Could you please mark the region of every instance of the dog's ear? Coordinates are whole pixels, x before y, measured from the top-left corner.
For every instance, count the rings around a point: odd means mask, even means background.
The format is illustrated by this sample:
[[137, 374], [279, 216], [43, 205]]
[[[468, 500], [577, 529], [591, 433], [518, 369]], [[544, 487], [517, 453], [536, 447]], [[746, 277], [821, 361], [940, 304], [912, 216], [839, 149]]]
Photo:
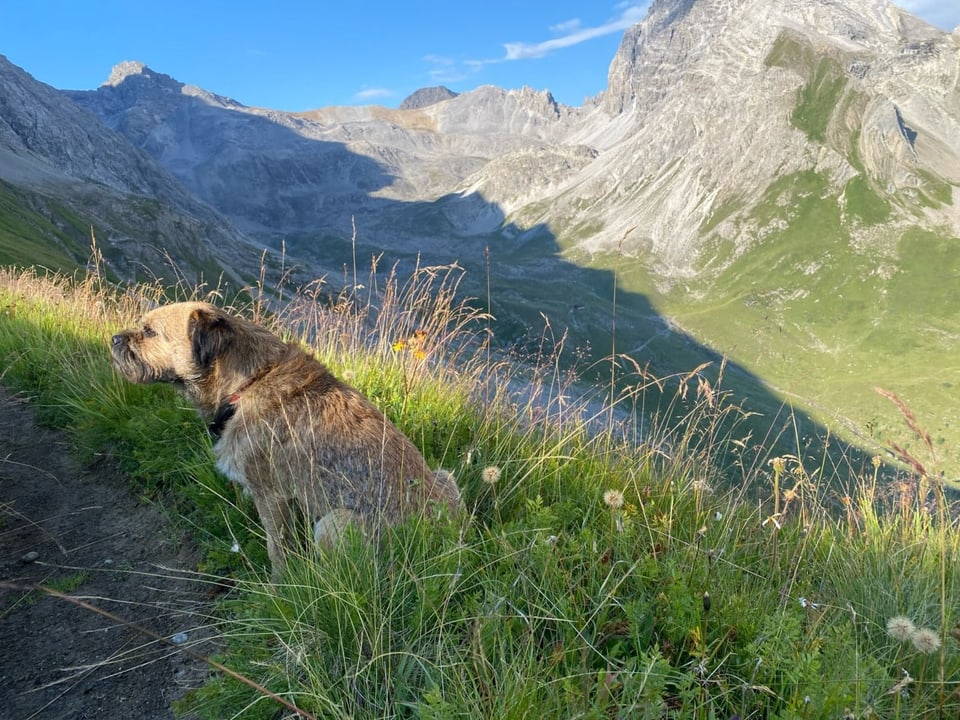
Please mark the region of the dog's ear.
[[189, 319], [188, 332], [190, 337], [194, 362], [199, 368], [209, 368], [216, 358], [222, 355], [230, 346], [233, 334], [229, 317], [217, 311], [202, 308], [193, 311]]

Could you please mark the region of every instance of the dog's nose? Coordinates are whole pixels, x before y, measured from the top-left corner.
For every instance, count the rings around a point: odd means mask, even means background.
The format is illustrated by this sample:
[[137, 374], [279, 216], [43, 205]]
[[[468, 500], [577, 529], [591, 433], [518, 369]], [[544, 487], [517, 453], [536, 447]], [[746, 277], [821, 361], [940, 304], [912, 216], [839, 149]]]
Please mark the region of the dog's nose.
[[123, 343], [123, 336], [119, 334], [117, 334], [112, 337], [112, 346], [116, 347]]

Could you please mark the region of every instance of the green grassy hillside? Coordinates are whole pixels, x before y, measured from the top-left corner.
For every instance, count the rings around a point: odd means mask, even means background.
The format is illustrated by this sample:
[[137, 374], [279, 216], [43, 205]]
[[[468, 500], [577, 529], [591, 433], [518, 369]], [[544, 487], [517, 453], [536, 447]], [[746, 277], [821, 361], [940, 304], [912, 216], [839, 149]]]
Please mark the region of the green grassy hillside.
[[73, 212], [53, 200], [26, 193], [0, 181], [0, 261], [3, 265], [34, 266], [44, 267], [56, 272], [68, 272], [82, 268], [89, 253], [91, 228]]
[[[293, 561], [281, 584], [268, 584], [262, 538], [250, 502], [214, 471], [204, 427], [184, 401], [161, 388], [130, 386], [110, 371], [107, 339], [164, 290], [141, 285], [119, 294], [95, 275], [80, 284], [11, 271], [0, 272], [0, 369], [4, 380], [32, 396], [48, 421], [71, 429], [80, 453], [108, 452], [120, 462], [139, 492], [176, 511], [205, 553], [199, 581], [230, 588], [208, 613], [225, 649], [218, 660], [262, 689], [218, 673], [178, 707], [203, 718], [274, 718], [282, 711], [264, 689], [295, 705], [302, 717], [549, 718], [867, 717], [930, 718], [956, 715], [960, 656], [955, 627], [960, 619], [960, 539], [944, 495], [926, 478], [903, 475], [897, 487], [879, 487], [873, 474], [862, 476], [855, 494], [838, 499], [824, 469], [785, 455], [752, 470], [743, 487], [724, 489], [714, 460], [736, 449], [738, 435], [721, 432], [726, 414], [737, 414], [722, 391], [689, 377], [676, 380], [690, 402], [683, 423], [651, 426], [642, 443], [612, 412], [593, 415], [570, 404], [560, 369], [550, 360], [521, 372], [485, 350], [487, 317], [455, 302], [459, 277], [455, 268], [424, 268], [412, 278], [380, 278], [381, 300], [368, 302], [364, 293], [318, 303], [316, 294], [296, 295], [275, 315], [265, 316], [254, 302], [239, 309], [313, 344], [322, 359], [368, 394], [424, 451], [432, 464], [451, 469], [463, 489], [466, 510], [438, 525], [408, 522], [375, 546], [350, 533], [336, 549], [305, 552]], [[425, 330], [427, 343], [413, 351], [403, 340], [415, 329]], [[543, 392], [514, 394], [508, 389], [529, 381]]]
[[[824, 178], [809, 173], [784, 179], [770, 190], [770, 204], [755, 210], [757, 221], [783, 227], [735, 259], [730, 248], [718, 243], [705, 261], [724, 265], [723, 271], [663, 293], [643, 260], [620, 257], [594, 257], [593, 267], [618, 277], [616, 348], [660, 370], [696, 367], [697, 362], [723, 355], [748, 373], [728, 375], [728, 386], [746, 406], [764, 416], [757, 421], [768, 425], [785, 402], [814, 422], [869, 453], [882, 451], [891, 441], [898, 441], [902, 426], [898, 410], [876, 392], [877, 386], [895, 392], [911, 406], [933, 437], [938, 464], [952, 483], [960, 477], [960, 421], [953, 392], [960, 383], [960, 366], [953, 360], [960, 340], [960, 319], [955, 315], [960, 271], [960, 240], [928, 231], [906, 230], [886, 249], [855, 247], [841, 224], [836, 195], [831, 196]], [[584, 330], [572, 325], [570, 344], [586, 341], [601, 352], [610, 347], [611, 290], [574, 293], [586, 303]]]
[[952, 359], [960, 339], [960, 322], [955, 313], [958, 292], [956, 278], [960, 272], [960, 240], [922, 230], [904, 230], [890, 247], [855, 247], [844, 226], [839, 203], [825, 179], [812, 173], [783, 179], [768, 191], [768, 203], [755, 209], [753, 218], [761, 227], [782, 226], [701, 285], [702, 294], [695, 302], [680, 291], [656, 298], [658, 307], [694, 336], [745, 365], [768, 385], [827, 425], [868, 446], [879, 447], [896, 438], [901, 423], [897, 411], [874, 391], [878, 386], [895, 392], [915, 408], [934, 439], [941, 464], [953, 480], [960, 476], [960, 421], [951, 392], [960, 380], [960, 368]]

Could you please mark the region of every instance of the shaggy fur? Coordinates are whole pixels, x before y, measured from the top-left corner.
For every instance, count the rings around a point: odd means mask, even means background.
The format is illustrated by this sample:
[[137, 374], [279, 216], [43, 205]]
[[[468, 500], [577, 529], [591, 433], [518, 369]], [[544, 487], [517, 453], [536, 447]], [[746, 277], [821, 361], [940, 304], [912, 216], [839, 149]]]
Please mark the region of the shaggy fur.
[[314, 529], [315, 540], [331, 543], [348, 523], [357, 522], [365, 531], [375, 533], [385, 524], [394, 523], [413, 513], [429, 514], [437, 503], [454, 511], [460, 504], [459, 492], [450, 474], [431, 471], [414, 445], [363, 395], [332, 375], [325, 366], [295, 344], [287, 343], [264, 328], [203, 302], [169, 304], [147, 313], [140, 328], [124, 331], [112, 337], [112, 362], [124, 377], [135, 383], [170, 382], [195, 403], [202, 416], [210, 422], [218, 468], [249, 491], [263, 523], [274, 580], [281, 574], [286, 550], [295, 542], [296, 528], [306, 522]]

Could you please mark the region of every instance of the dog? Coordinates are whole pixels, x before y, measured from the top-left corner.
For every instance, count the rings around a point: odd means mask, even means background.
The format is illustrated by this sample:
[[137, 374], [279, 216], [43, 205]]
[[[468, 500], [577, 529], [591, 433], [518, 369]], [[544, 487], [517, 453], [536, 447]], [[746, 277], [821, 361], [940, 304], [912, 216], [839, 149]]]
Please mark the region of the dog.
[[297, 344], [286, 342], [264, 327], [204, 302], [183, 302], [162, 306], [145, 314], [140, 328], [122, 331], [111, 338], [112, 365], [128, 380], [135, 383], [170, 383], [194, 403], [209, 425], [218, 469], [250, 493], [265, 531], [272, 581], [281, 579], [287, 551], [301, 541], [304, 525], [313, 529], [314, 540], [331, 546], [349, 524], [357, 524], [363, 532], [379, 536], [382, 529], [413, 514], [432, 515], [444, 508], [452, 513], [461, 506], [459, 490], [451, 474], [431, 471], [418, 449], [361, 393], [333, 375], [327, 367]]

